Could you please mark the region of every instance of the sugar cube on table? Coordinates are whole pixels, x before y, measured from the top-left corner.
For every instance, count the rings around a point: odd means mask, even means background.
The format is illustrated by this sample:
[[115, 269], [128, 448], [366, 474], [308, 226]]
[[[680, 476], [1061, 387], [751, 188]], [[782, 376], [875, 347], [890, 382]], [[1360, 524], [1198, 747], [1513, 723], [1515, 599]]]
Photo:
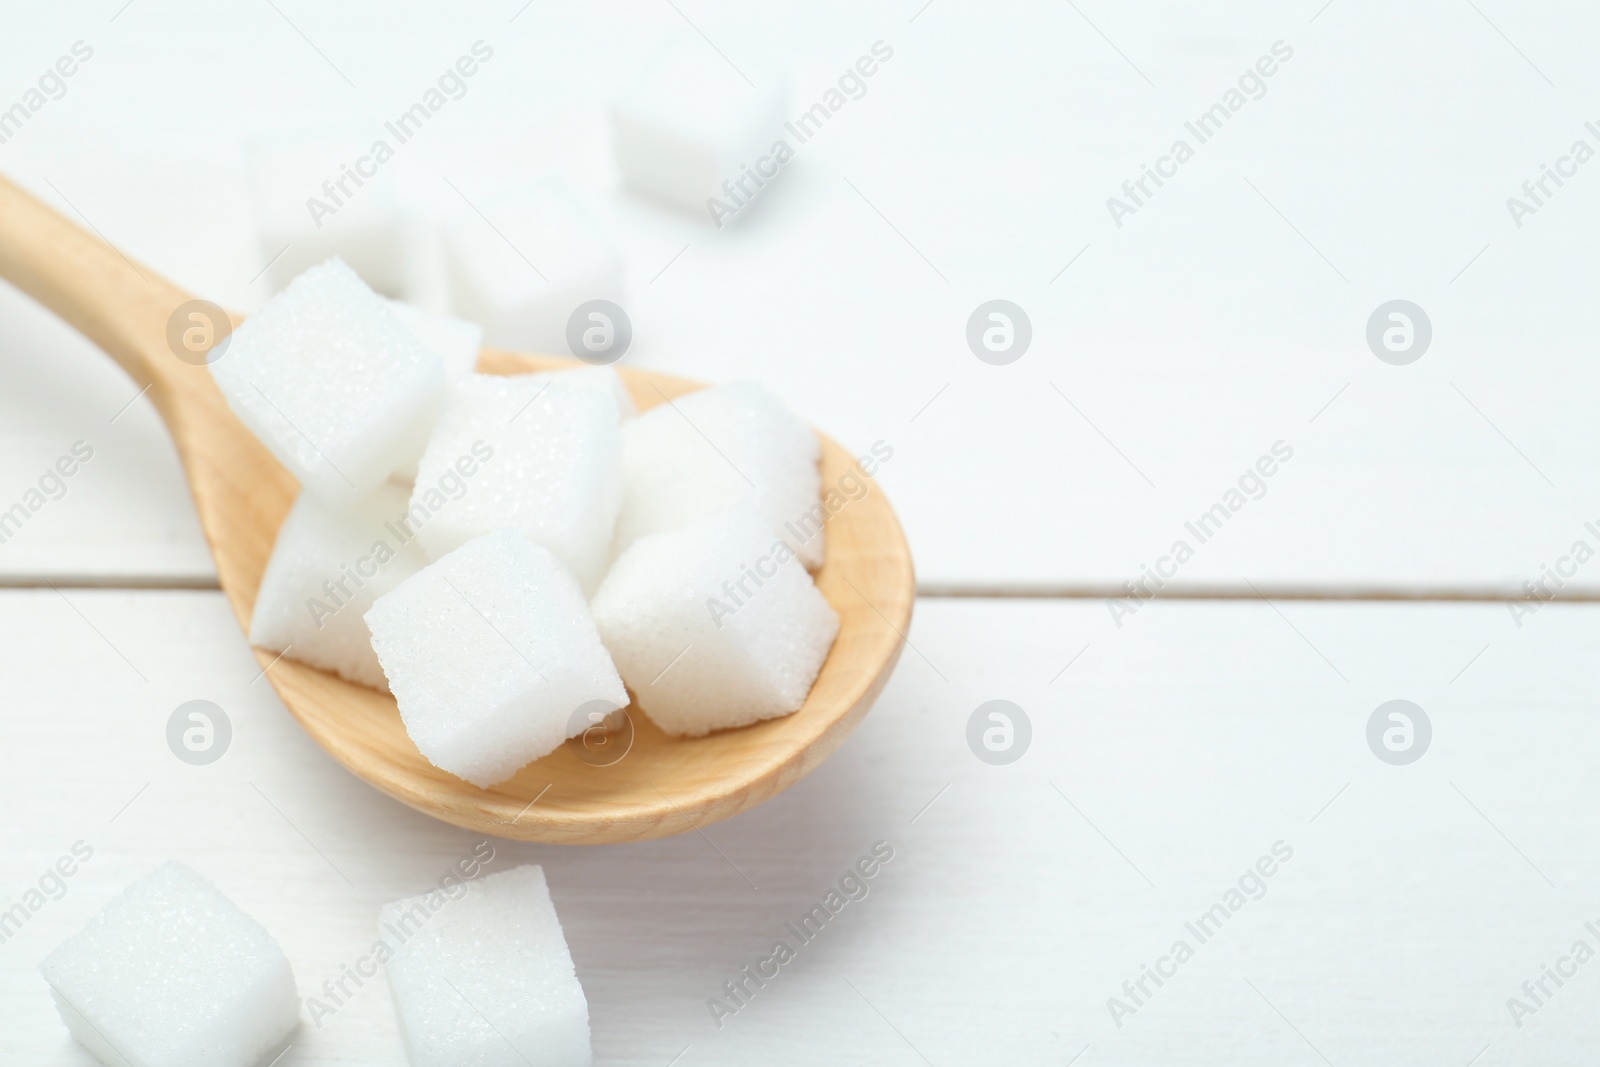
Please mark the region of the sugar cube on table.
[[786, 544], [774, 537], [764, 517], [744, 508], [734, 508], [684, 527], [639, 539], [614, 562], [591, 605], [600, 634], [639, 707], [669, 735], [692, 736], [786, 714], [801, 707], [838, 632], [838, 617]]
[[364, 614], [375, 600], [428, 564], [407, 515], [409, 490], [387, 483], [346, 508], [331, 508], [307, 492], [300, 494], [280, 530], [259, 588], [250, 627], [251, 644], [334, 673], [356, 683], [387, 691], [389, 686], [373, 649]]
[[625, 183], [633, 189], [721, 225], [740, 212], [793, 154], [783, 127], [784, 89], [775, 79], [759, 78], [755, 87], [711, 49], [693, 45], [669, 50], [645, 67], [636, 80], [612, 103], [610, 111], [616, 160]]
[[823, 507], [820, 502], [820, 444], [816, 434], [762, 387], [746, 381], [705, 389], [665, 402], [624, 424], [622, 432], [625, 494], [617, 528], [616, 551], [623, 551], [639, 537], [671, 529], [739, 503], [760, 511], [809, 568], [820, 567], [824, 557]]
[[[246, 158], [261, 257], [271, 289], [279, 291], [304, 271], [334, 256], [340, 257], [374, 289], [392, 296], [418, 297], [420, 281], [431, 269], [422, 260], [439, 252], [402, 206], [395, 177], [372, 165], [373, 130], [358, 126], [326, 126], [270, 132], [253, 138], [247, 146]], [[362, 176], [357, 165], [373, 173]]]
[[593, 300], [623, 301], [621, 254], [593, 220], [561, 186], [544, 184], [476, 202], [479, 212], [461, 213], [444, 224], [443, 243], [455, 305], [460, 314], [484, 325], [486, 342], [497, 347], [557, 354], [568, 353], [568, 323], [579, 306]]
[[290, 964], [275, 939], [206, 880], [179, 862], [170, 862], [126, 888], [48, 956], [39, 968], [52, 988], [57, 1008], [73, 1037], [107, 1067], [253, 1067], [282, 1047], [298, 1020], [299, 1003]]
[[234, 413], [309, 491], [332, 502], [348, 502], [371, 490], [421, 455], [442, 401], [444, 376], [441, 364], [397, 319], [387, 305], [343, 262], [335, 258], [304, 273], [232, 333], [227, 349], [209, 368]]
[[419, 896], [387, 904], [380, 910], [379, 933], [386, 943], [400, 942], [385, 966], [409, 1063], [414, 1067], [584, 1067], [592, 1063], [587, 1004], [540, 866], [524, 865], [464, 883], [464, 894], [456, 898]]
[[[412, 503], [433, 512], [418, 533], [428, 557], [436, 559], [472, 538], [506, 527], [548, 550], [570, 568], [587, 594], [597, 585], [609, 556], [622, 496], [621, 443], [615, 399], [608, 393], [561, 374], [505, 376], [473, 375], [452, 389], [448, 403], [418, 467]], [[492, 452], [469, 477], [453, 477], [465, 472], [459, 461], [476, 453]]]
[[431, 763], [483, 788], [498, 783], [591, 725], [582, 709], [600, 700], [615, 708], [627, 705], [626, 691], [598, 635], [581, 588], [554, 556], [507, 529], [468, 541], [378, 599], [366, 615], [376, 651], [412, 741]]
[[483, 339], [483, 328], [476, 323], [436, 312], [398, 300], [390, 300], [388, 306], [404, 326], [431, 352], [440, 358], [447, 382], [459, 382], [475, 370]]

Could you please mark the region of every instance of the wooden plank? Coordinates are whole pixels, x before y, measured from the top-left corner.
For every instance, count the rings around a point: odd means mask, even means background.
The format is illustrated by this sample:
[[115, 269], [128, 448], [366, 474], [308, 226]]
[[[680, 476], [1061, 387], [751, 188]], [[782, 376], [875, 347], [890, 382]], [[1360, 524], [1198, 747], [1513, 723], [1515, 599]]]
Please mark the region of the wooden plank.
[[[1590, 695], [1600, 611], [1550, 606], [1518, 629], [1499, 606], [1152, 603], [1118, 629], [1096, 602], [923, 600], [900, 667], [874, 712], [827, 765], [766, 805], [705, 830], [641, 844], [582, 848], [495, 842], [494, 868], [529, 860], [545, 864], [589, 1000], [598, 1062], [712, 1064], [922, 1061], [1111, 1064], [1348, 1062], [1586, 1064], [1597, 1035], [1596, 988], [1583, 969], [1516, 1027], [1506, 1001], [1589, 934], [1600, 863], [1581, 843], [1600, 831], [1592, 799], [1600, 725]], [[0, 784], [0, 906], [9, 908], [74, 841], [91, 843], [95, 857], [0, 950], [0, 996], [15, 1009], [0, 1041], [7, 1062], [87, 1064], [52, 1013], [36, 963], [122, 885], [171, 857], [202, 870], [281, 939], [306, 997], [370, 950], [379, 903], [427, 888], [479, 839], [414, 813], [355, 780], [314, 747], [261, 681], [220, 593], [31, 590], [0, 592], [0, 675], [8, 679]], [[307, 1015], [285, 1064], [396, 1064], [403, 1058], [381, 978], [354, 992], [319, 1029]], [[881, 839], [895, 858], [719, 1030], [707, 1006]], [[166, 749], [165, 722], [181, 701], [214, 700], [233, 721], [233, 747], [211, 766], [184, 765]], [[1395, 767], [1368, 750], [1366, 724], [1378, 704], [1400, 697], [1425, 708], [1434, 736], [1420, 761]], [[969, 715], [990, 699], [1014, 700], [1033, 724], [1030, 749], [1007, 767], [980, 762], [965, 740]], [[1203, 944], [1187, 930], [1280, 841], [1294, 852]], [[1116, 1026], [1106, 1003], [1183, 938], [1195, 953]]]

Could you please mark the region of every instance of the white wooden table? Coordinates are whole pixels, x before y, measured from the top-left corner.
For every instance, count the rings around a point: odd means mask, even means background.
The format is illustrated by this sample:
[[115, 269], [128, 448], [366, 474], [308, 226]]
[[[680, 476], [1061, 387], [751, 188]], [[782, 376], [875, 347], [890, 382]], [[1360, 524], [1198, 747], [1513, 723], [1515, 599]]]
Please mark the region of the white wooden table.
[[[495, 842], [495, 864], [544, 863], [590, 1003], [597, 1063], [1586, 1064], [1593, 1062], [1600, 964], [1585, 965], [1516, 1022], [1507, 1003], [1600, 925], [1595, 668], [1600, 612], [1580, 601], [1514, 618], [1507, 605], [1600, 521], [1600, 436], [1592, 429], [1600, 164], [1583, 167], [1518, 228], [1505, 202], [1590, 132], [1595, 16], [1579, 4], [1240, 4], [1204, 15], [1174, 5], [769, 5], [761, 14], [714, 4], [384, 6], [248, 5], [200, 14], [157, 0], [11, 12], [0, 40], [0, 107], [80, 38], [95, 58], [0, 151], [0, 169], [195, 292], [248, 311], [267, 297], [245, 189], [244, 134], [317, 118], [377, 123], [480, 37], [497, 52], [466, 98], [395, 164], [398, 182], [479, 193], [550, 175], [575, 188], [627, 253], [636, 362], [710, 380], [758, 377], [841, 441], [894, 446], [880, 479], [906, 522], [924, 591], [901, 667], [856, 736], [817, 774], [760, 809], [695, 834], [640, 845], [574, 849]], [[103, 355], [0, 284], [0, 508], [80, 439], [96, 458], [0, 552], [0, 911], [81, 839], [95, 856], [0, 949], [0, 1062], [89, 1064], [56, 1019], [36, 963], [122, 886], [169, 857], [190, 862], [280, 937], [307, 998], [369, 947], [379, 903], [422, 890], [478, 840], [398, 806], [345, 773], [310, 742], [266, 686], [222, 600], [171, 449], [150, 406]], [[812, 100], [877, 39], [896, 54], [738, 226], [723, 231], [636, 201], [616, 187], [603, 119], [605, 98], [659, 43], [711, 43], [739, 65], [786, 71], [796, 104]], [[879, 840], [896, 853], [869, 889], [720, 1029], [706, 1005]], [[1294, 57], [1120, 229], [1105, 203], [1281, 39]], [[403, 1063], [382, 981], [298, 1035], [283, 1065]], [[1103, 598], [1142, 575], [1279, 440], [1294, 456], [1138, 611], [1115, 620]], [[963, 339], [972, 308], [998, 296], [1027, 309], [1034, 345], [1009, 367], [980, 363]], [[191, 768], [166, 749], [167, 716], [196, 697], [226, 708], [236, 735], [222, 761]], [[1435, 329], [1430, 351], [1406, 367], [1379, 361], [1363, 337], [1372, 310], [1394, 297], [1421, 304]], [[1026, 709], [1033, 742], [1017, 763], [991, 767], [967, 748], [967, 718], [991, 698]], [[1392, 698], [1423, 707], [1434, 734], [1419, 761], [1390, 766], [1368, 749], [1368, 718]], [[1294, 853], [1204, 945], [1188, 929], [1280, 841]], [[1182, 938], [1195, 950], [1162, 986], [1126, 992]], [[1568, 580], [1563, 598], [1600, 596], [1600, 561]]]

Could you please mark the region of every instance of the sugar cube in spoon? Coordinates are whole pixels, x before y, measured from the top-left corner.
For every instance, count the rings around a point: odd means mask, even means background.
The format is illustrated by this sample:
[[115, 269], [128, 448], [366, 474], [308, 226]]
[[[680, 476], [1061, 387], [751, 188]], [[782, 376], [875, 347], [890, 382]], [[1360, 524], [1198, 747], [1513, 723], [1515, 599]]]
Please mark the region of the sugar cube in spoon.
[[432, 764], [484, 788], [499, 782], [591, 725], [582, 710], [599, 701], [611, 708], [626, 706], [628, 698], [575, 579], [550, 553], [507, 529], [470, 540], [378, 599], [366, 615], [375, 648], [411, 739]]
[[482, 345], [484, 330], [477, 323], [453, 316], [439, 313], [400, 300], [390, 300], [387, 305], [404, 326], [431, 352], [440, 358], [447, 382], [456, 382], [464, 379], [474, 371]]
[[334, 259], [306, 271], [231, 334], [227, 349], [209, 368], [233, 411], [308, 491], [334, 502], [347, 502], [367, 493], [420, 456], [441, 404], [444, 378], [441, 362], [399, 322], [385, 302], [340, 260]]
[[600, 634], [641, 709], [667, 734], [696, 736], [793, 712], [803, 704], [838, 631], [839, 619], [787, 545], [775, 536], [761, 515], [735, 508], [681, 528], [641, 538], [617, 558], [593, 600], [592, 608]]
[[[434, 512], [420, 532], [421, 544], [431, 558], [439, 558], [474, 537], [507, 527], [547, 549], [571, 569], [587, 593], [597, 585], [609, 556], [622, 496], [622, 465], [617, 406], [613, 397], [564, 374], [498, 376], [473, 375], [452, 389], [450, 399], [418, 467], [413, 502]], [[469, 477], [457, 477], [462, 457], [485, 452], [492, 452]]]
[[753, 383], [741, 382], [700, 390], [664, 403], [627, 422], [623, 427], [624, 503], [618, 522], [616, 551], [622, 551], [641, 536], [670, 530], [738, 504], [755, 508], [810, 568], [820, 567], [824, 556], [823, 508], [820, 501], [820, 444], [816, 434], [763, 388]]
[[425, 566], [428, 562], [417, 542], [414, 521], [408, 514], [409, 491], [391, 483], [387, 483], [345, 508], [332, 508], [309, 493], [301, 493], [280, 529], [257, 594], [249, 635], [251, 644], [334, 673], [356, 683], [387, 691], [388, 685], [371, 643], [371, 634], [363, 617], [374, 601]]

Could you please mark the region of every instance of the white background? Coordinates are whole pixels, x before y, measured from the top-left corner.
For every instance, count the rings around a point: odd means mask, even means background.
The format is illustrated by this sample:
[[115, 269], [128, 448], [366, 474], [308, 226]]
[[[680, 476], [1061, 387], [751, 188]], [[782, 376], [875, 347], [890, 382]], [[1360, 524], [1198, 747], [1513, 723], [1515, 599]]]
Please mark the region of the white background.
[[[423, 203], [561, 178], [626, 252], [634, 363], [713, 381], [755, 377], [847, 445], [893, 444], [880, 479], [908, 529], [924, 593], [900, 670], [856, 737], [817, 775], [747, 816], [668, 841], [584, 850], [500, 844], [497, 864], [544, 862], [590, 1002], [598, 1063], [693, 1063], [1466, 1064], [1591, 1063], [1599, 973], [1583, 971], [1519, 1029], [1504, 1003], [1600, 916], [1592, 653], [1600, 621], [1587, 605], [1545, 607], [1516, 626], [1505, 603], [1598, 520], [1593, 236], [1600, 162], [1588, 165], [1518, 229], [1505, 202], [1600, 119], [1594, 15], [1577, 3], [1140, 4], [728, 6], [678, 0], [619, 5], [315, 5], [288, 0], [220, 6], [111, 2], [6, 9], [0, 40], [0, 107], [80, 39], [95, 56], [0, 152], [0, 171], [197, 294], [248, 311], [268, 297], [244, 170], [250, 136], [335, 121], [380, 127], [480, 38], [496, 56], [385, 172]], [[153, 410], [109, 360], [13, 290], [0, 286], [0, 505], [13, 502], [80, 437], [97, 458], [0, 553], [0, 713], [0, 907], [80, 838], [96, 857], [0, 954], [0, 1058], [16, 1063], [85, 1064], [54, 1016], [36, 963], [122, 885], [172, 856], [201, 869], [282, 940], [305, 995], [367, 949], [379, 903], [422, 890], [477, 840], [383, 799], [319, 753], [266, 688], [221, 598], [176, 462]], [[665, 42], [703, 47], [706, 62], [786, 76], [798, 113], [879, 39], [895, 54], [736, 226], [721, 230], [621, 191], [611, 160], [604, 102]], [[897, 858], [780, 979], [719, 1032], [703, 1003], [880, 838]], [[1104, 603], [1280, 439], [1296, 454], [1168, 590], [1243, 600], [1156, 601], [1116, 627]], [[1296, 855], [1148, 1006], [1116, 1027], [1105, 1002], [1281, 838]], [[1145, 208], [1115, 227], [1104, 204], [1281, 39], [1294, 56]], [[403, 1062], [381, 981], [320, 1028], [306, 1024], [282, 1064]], [[172, 708], [196, 697], [228, 708], [237, 734], [223, 761], [197, 769], [173, 760], [162, 735]], [[1017, 701], [1033, 720], [1033, 748], [1013, 766], [987, 767], [965, 748], [967, 715], [993, 697]], [[1433, 347], [1409, 367], [1380, 363], [1363, 339], [1372, 309], [1395, 297], [1418, 302], [1433, 321]], [[1436, 733], [1423, 760], [1391, 768], [1366, 749], [1367, 716], [1393, 697], [1424, 706]], [[1035, 340], [1012, 366], [981, 364], [963, 339], [972, 308], [1000, 296], [1027, 309]], [[1600, 594], [1600, 561], [1566, 592]]]

